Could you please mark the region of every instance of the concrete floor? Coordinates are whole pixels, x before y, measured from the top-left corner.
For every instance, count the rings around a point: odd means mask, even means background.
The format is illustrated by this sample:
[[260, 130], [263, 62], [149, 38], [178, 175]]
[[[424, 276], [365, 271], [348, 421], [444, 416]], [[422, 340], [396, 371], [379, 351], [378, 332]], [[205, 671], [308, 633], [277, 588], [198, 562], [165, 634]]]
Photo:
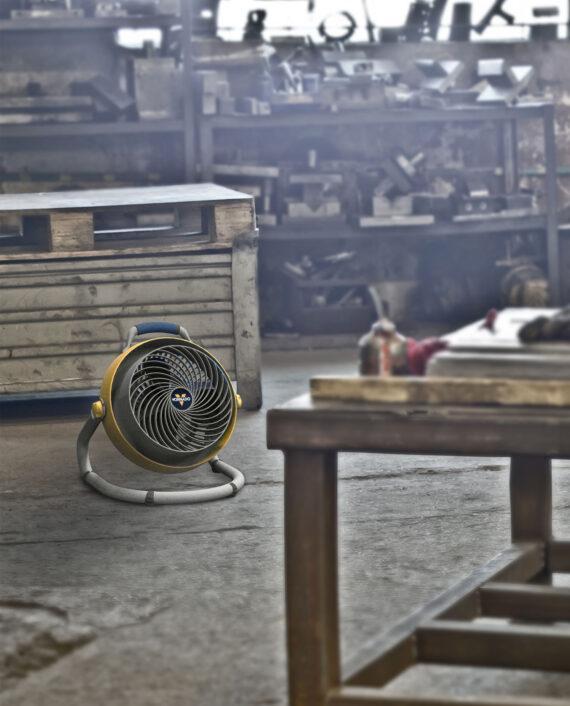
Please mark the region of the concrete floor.
[[[119, 504], [97, 495], [78, 480], [74, 453], [80, 420], [6, 424], [1, 427], [0, 484], [0, 706], [270, 706], [286, 704], [284, 635], [282, 502], [283, 482], [281, 454], [265, 449], [265, 413], [243, 413], [224, 458], [245, 470], [248, 484], [237, 498], [207, 505], [153, 508]], [[341, 599], [344, 655], [385, 628], [504, 547], [508, 540], [508, 481], [506, 460], [350, 455], [341, 456], [340, 506], [341, 518]], [[402, 677], [390, 690], [428, 694], [441, 685], [452, 693], [470, 688], [485, 692], [563, 695], [570, 693], [570, 679], [511, 672], [499, 679], [491, 670], [421, 669]], [[264, 395], [267, 408], [305, 391], [311, 374], [353, 372], [355, 363], [353, 352], [269, 353], [264, 358]], [[93, 446], [94, 465], [111, 479], [144, 487], [150, 483], [200, 485], [212, 482], [208, 471], [166, 480], [128, 465], [99, 431]], [[568, 536], [570, 493], [564, 474], [555, 472], [556, 530]]]

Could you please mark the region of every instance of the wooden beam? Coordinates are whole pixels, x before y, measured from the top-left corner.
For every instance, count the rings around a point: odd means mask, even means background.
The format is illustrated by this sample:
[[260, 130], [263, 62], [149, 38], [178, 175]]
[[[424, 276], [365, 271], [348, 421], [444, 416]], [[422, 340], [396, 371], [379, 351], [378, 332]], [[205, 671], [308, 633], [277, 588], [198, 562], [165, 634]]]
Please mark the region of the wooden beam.
[[539, 544], [522, 544], [509, 547], [486, 564], [474, 571], [471, 575], [395, 626], [385, 634], [367, 644], [347, 665], [345, 681], [349, 684], [356, 686], [382, 686], [416, 662], [416, 649], [414, 639], [414, 632], [420, 623], [438, 618], [452, 619], [474, 617], [478, 614], [477, 590], [483, 584], [494, 579], [504, 581], [527, 581], [542, 571], [544, 566], [544, 547]]
[[287, 637], [290, 706], [325, 706], [327, 692], [340, 685], [340, 666], [337, 555], [337, 455], [332, 452], [325, 453], [297, 451], [285, 453], [285, 546]]
[[544, 622], [570, 622], [570, 588], [525, 584], [490, 583], [480, 589], [480, 599], [482, 615], [492, 617], [501, 617], [520, 620], [530, 620]]
[[60, 212], [50, 212], [49, 219], [50, 223], [49, 230], [49, 248], [51, 252], [86, 251], [94, 250], [94, 238], [93, 213], [88, 211]]
[[553, 540], [547, 544], [547, 562], [549, 571], [553, 573], [566, 573], [570, 572], [570, 541]]
[[466, 697], [455, 697], [447, 695], [441, 695], [430, 697], [396, 696], [387, 695], [380, 689], [361, 687], [343, 687], [329, 694], [326, 706], [570, 706], [570, 699], [539, 697], [497, 696]]
[[543, 456], [512, 456], [511, 461], [510, 480], [511, 526], [512, 542], [536, 541], [547, 542], [552, 538], [552, 495], [551, 462], [550, 458]]
[[541, 407], [567, 407], [570, 403], [570, 381], [484, 378], [483, 377], [469, 378], [441, 377], [395, 377], [316, 376], [310, 379], [311, 397], [316, 400], [327, 400], [341, 402], [361, 402], [385, 404], [440, 405], [471, 405]]
[[234, 241], [232, 253], [232, 280], [233, 314], [236, 368], [239, 393], [243, 401], [244, 408], [248, 410], [258, 410], [262, 404], [259, 307], [257, 291], [258, 241], [256, 232], [251, 232], [243, 236], [239, 237]]
[[570, 630], [562, 630], [550, 627], [542, 627], [515, 625], [508, 626], [448, 621], [433, 621], [417, 628], [418, 658], [419, 662], [486, 667], [497, 667], [549, 671], [570, 672]]
[[268, 412], [268, 448], [303, 448], [315, 450], [335, 449], [340, 452], [365, 452], [478, 456], [540, 455], [554, 457], [570, 457], [570, 436], [567, 432], [567, 411], [561, 408], [533, 409], [523, 407], [511, 408], [427, 406], [343, 404], [324, 401], [314, 402], [308, 393]]

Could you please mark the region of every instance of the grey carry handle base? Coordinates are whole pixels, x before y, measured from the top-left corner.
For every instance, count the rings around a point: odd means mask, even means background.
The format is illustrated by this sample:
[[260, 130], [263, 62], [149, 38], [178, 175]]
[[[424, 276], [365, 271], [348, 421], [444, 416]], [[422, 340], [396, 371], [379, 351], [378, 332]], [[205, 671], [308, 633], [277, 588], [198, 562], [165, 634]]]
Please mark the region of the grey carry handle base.
[[191, 341], [188, 331], [180, 325], [166, 322], [144, 322], [130, 327], [123, 350], [125, 350], [130, 347], [137, 336], [153, 333], [165, 333], [171, 335], [176, 335]]
[[195, 490], [169, 491], [140, 490], [123, 487], [109, 482], [93, 471], [89, 456], [89, 442], [102, 420], [90, 415], [79, 434], [77, 442], [77, 457], [81, 477], [85, 483], [107, 497], [125, 502], [148, 505], [162, 505], [196, 503], [212, 501], [236, 495], [245, 486], [245, 478], [239, 470], [222, 461], [216, 457], [209, 462], [212, 471], [223, 474], [230, 478], [230, 482], [215, 487]]

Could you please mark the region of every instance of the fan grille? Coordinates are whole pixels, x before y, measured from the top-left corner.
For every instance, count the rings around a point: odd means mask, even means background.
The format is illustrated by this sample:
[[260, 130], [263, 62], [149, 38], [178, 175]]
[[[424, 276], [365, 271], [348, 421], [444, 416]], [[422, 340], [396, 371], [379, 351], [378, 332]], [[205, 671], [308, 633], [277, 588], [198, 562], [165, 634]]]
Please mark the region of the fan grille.
[[134, 368], [129, 387], [129, 399], [133, 415], [139, 427], [152, 441], [171, 451], [186, 453], [203, 451], [217, 442], [227, 430], [232, 418], [234, 399], [231, 384], [221, 366], [210, 356], [201, 350], [182, 345], [166, 345], [145, 355]]

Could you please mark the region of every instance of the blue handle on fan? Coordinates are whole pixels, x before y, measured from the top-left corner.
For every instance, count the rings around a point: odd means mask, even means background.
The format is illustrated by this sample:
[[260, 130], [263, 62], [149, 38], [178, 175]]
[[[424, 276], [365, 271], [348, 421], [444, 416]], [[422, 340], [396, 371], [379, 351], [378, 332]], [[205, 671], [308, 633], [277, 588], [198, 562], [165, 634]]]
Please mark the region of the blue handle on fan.
[[155, 333], [162, 333], [181, 336], [183, 338], [189, 341], [191, 340], [189, 335], [186, 329], [180, 325], [166, 322], [144, 322], [131, 327], [128, 333], [127, 339], [123, 350], [125, 350], [131, 346], [136, 336]]
[[146, 322], [135, 325], [138, 335], [142, 335], [152, 333], [163, 333], [175, 335], [180, 335], [180, 325], [166, 322]]

